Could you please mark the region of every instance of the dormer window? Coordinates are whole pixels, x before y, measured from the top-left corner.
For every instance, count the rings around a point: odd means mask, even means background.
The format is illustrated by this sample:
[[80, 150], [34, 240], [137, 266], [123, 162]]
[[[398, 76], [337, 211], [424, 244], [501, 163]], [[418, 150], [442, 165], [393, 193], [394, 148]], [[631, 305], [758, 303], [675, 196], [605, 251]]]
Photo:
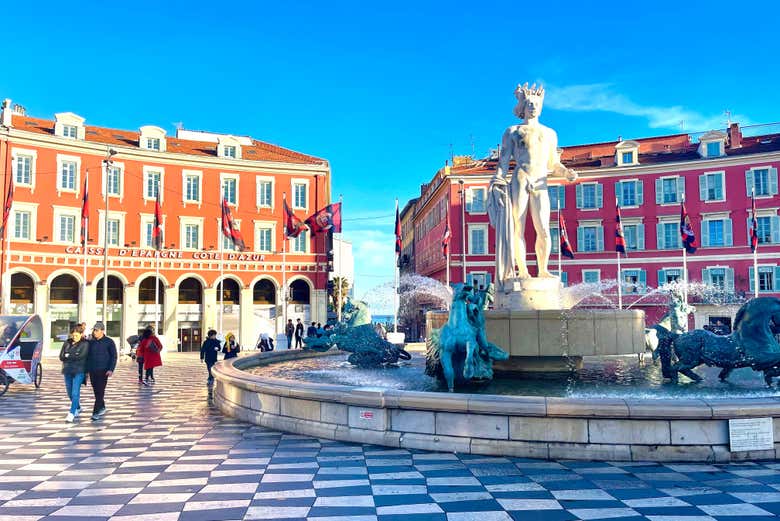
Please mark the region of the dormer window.
[[71, 139], [76, 139], [85, 140], [85, 130], [84, 123], [85, 119], [71, 112], [55, 114], [55, 135]]
[[727, 137], [726, 133], [718, 131], [709, 131], [700, 138], [700, 144], [698, 150], [700, 157], [707, 158], [721, 157], [725, 155], [725, 144]]
[[165, 130], [156, 126], [144, 126], [140, 128], [139, 145], [142, 148], [149, 150], [160, 152], [166, 152], [166, 145]]
[[217, 154], [219, 157], [235, 159], [241, 159], [241, 145], [238, 139], [232, 136], [220, 136], [218, 140], [217, 150]]
[[625, 166], [638, 165], [639, 143], [635, 141], [622, 141], [616, 145], [616, 160], [617, 166]]

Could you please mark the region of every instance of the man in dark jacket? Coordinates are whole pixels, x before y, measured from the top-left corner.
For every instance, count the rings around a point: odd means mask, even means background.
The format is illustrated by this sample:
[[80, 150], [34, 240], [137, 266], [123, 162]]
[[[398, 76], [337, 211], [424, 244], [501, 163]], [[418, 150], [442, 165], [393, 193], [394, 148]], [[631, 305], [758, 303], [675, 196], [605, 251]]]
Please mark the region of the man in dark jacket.
[[218, 354], [221, 350], [221, 346], [220, 342], [217, 338], [217, 331], [212, 329], [207, 332], [207, 338], [203, 343], [200, 352], [200, 357], [201, 361], [206, 363], [208, 371], [208, 384], [211, 385], [214, 379], [212, 373], [212, 367], [217, 362]]
[[293, 346], [292, 340], [294, 335], [295, 329], [292, 319], [288, 319], [288, 321], [285, 327], [285, 333], [287, 340], [287, 349], [291, 349]]
[[106, 411], [104, 397], [108, 379], [114, 372], [117, 361], [117, 353], [116, 346], [113, 340], [105, 335], [105, 327], [103, 322], [97, 322], [93, 328], [93, 334], [89, 341], [89, 352], [86, 365], [95, 397], [92, 420], [96, 421], [102, 418]]
[[303, 348], [303, 342], [304, 326], [300, 319], [298, 319], [295, 328], [295, 348]]
[[306, 336], [309, 337], [316, 337], [317, 335], [317, 328], [315, 322], [312, 322], [310, 326], [307, 328], [307, 332]]

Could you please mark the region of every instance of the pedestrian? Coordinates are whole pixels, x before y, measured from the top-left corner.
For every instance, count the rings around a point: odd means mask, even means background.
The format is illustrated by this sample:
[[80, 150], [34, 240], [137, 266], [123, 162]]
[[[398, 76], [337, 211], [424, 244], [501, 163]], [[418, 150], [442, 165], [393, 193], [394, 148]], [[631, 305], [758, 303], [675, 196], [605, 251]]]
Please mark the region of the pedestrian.
[[207, 381], [209, 385], [213, 383], [212, 367], [217, 361], [221, 346], [220, 342], [217, 338], [217, 333], [214, 329], [207, 331], [207, 338], [203, 343], [200, 352], [200, 357], [201, 361], [206, 363], [208, 371], [208, 377]]
[[304, 327], [299, 317], [297, 321], [295, 328], [295, 348], [303, 348], [303, 340]]
[[287, 340], [287, 348], [290, 349], [293, 347], [292, 341], [295, 330], [295, 327], [292, 321], [292, 319], [288, 319], [288, 321], [285, 327], [285, 333]]
[[317, 330], [316, 323], [312, 322], [310, 326], [307, 329], [306, 337], [316, 337], [317, 335]]
[[322, 337], [325, 333], [325, 332], [321, 324], [322, 323], [317, 323], [317, 327], [316, 332], [317, 337]]
[[80, 390], [86, 376], [86, 366], [89, 349], [89, 342], [83, 338], [79, 326], [74, 326], [71, 330], [69, 338], [63, 344], [60, 352], [59, 359], [63, 362], [62, 373], [64, 377], [67, 394], [70, 401], [70, 409], [66, 417], [66, 422], [71, 423], [79, 416], [81, 411], [80, 402]]
[[117, 361], [117, 353], [116, 346], [113, 340], [105, 335], [105, 327], [103, 322], [99, 321], [93, 326], [92, 337], [89, 341], [89, 351], [87, 359], [87, 369], [95, 398], [95, 402], [91, 419], [95, 421], [99, 420], [106, 414], [106, 408], [104, 398], [108, 380], [112, 375], [115, 369]]
[[142, 333], [140, 341], [136, 351], [136, 356], [141, 359], [145, 375], [142, 382], [139, 372], [139, 382], [148, 386], [155, 382], [154, 373], [154, 368], [162, 366], [162, 362], [160, 353], [163, 347], [162, 343], [155, 334], [154, 326], [148, 325]]
[[240, 346], [236, 340], [234, 334], [229, 332], [226, 336], [222, 351], [225, 360], [237, 357], [240, 350]]

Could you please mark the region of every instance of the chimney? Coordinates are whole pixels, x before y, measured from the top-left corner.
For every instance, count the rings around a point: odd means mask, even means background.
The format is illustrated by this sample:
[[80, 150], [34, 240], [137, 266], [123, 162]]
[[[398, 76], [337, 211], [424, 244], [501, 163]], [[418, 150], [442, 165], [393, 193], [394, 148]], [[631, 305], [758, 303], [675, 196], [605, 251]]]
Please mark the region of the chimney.
[[2, 112], [0, 116], [0, 126], [3, 126], [7, 128], [12, 128], [12, 113], [11, 99], [4, 99], [2, 103]]
[[742, 134], [738, 123], [735, 122], [730, 124], [728, 129], [729, 143], [729, 148], [733, 149], [741, 147]]

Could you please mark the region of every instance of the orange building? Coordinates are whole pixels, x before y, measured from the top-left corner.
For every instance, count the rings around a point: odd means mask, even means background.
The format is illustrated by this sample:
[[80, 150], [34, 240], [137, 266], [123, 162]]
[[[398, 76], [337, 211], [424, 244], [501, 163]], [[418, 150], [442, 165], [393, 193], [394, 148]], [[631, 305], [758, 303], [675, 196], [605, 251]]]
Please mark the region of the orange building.
[[[74, 322], [85, 321], [90, 325], [102, 317], [104, 246], [108, 244], [108, 334], [121, 340], [158, 321], [170, 344], [178, 337], [178, 350], [198, 350], [206, 329], [223, 325], [223, 333], [234, 332], [244, 346], [254, 346], [259, 334], [283, 332], [285, 281], [288, 287], [287, 318], [326, 322], [328, 263], [326, 236], [306, 233], [285, 242], [283, 198], [302, 220], [330, 202], [330, 169], [328, 161], [249, 138], [179, 129], [173, 138], [159, 127], [145, 126], [134, 132], [86, 125], [84, 118], [72, 113], [57, 113], [54, 120], [29, 117], [22, 108], [4, 100], [0, 120], [0, 157], [3, 195], [13, 178], [13, 204], [3, 249], [3, 310], [15, 314], [40, 313], [53, 350]], [[224, 195], [248, 249], [237, 253], [220, 231], [220, 193]], [[152, 247], [155, 200], [159, 191], [162, 209], [164, 249], [157, 253]], [[81, 210], [86, 182], [88, 187], [89, 215], [86, 253], [81, 246]], [[155, 305], [155, 271], [159, 269], [159, 304]]]

